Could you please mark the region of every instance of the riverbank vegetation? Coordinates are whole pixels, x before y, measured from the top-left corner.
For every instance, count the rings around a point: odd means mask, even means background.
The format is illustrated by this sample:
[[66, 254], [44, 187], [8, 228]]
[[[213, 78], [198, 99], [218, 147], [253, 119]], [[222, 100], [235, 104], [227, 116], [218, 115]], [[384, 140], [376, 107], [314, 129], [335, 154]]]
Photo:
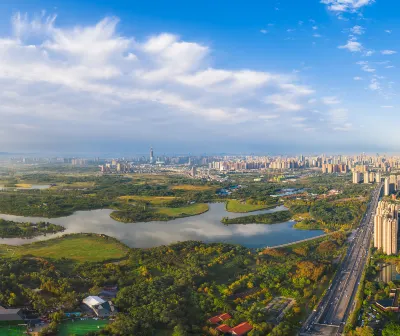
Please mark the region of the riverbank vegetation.
[[0, 219], [0, 238], [32, 238], [37, 236], [55, 233], [64, 231], [66, 229], [62, 226], [46, 222], [30, 223], [32, 222], [16, 222], [8, 220]]
[[291, 215], [290, 211], [278, 211], [276, 212], [263, 214], [246, 216], [233, 218], [225, 217], [221, 220], [222, 223], [227, 224], [276, 224], [286, 222], [291, 219], [292, 215]]
[[276, 202], [255, 201], [254, 199], [242, 200], [231, 199], [226, 202], [226, 209], [228, 212], [241, 213], [245, 213], [250, 212], [267, 209], [277, 206]]
[[[327, 287], [336, 266], [334, 260], [344, 252], [344, 245], [333, 237], [325, 237], [285, 248], [254, 251], [240, 246], [219, 243], [207, 244], [191, 241], [147, 249], [129, 249], [115, 240], [104, 236], [82, 234], [69, 236], [19, 247], [1, 246], [3, 261], [0, 267], [0, 301], [11, 307], [25, 305], [43, 315], [49, 315], [51, 311], [80, 311], [80, 302], [88, 295], [98, 295], [103, 286], [117, 286], [119, 290], [114, 302], [119, 312], [114, 320], [103, 329], [101, 335], [179, 335], [211, 335], [215, 334], [215, 326], [207, 325], [207, 318], [227, 311], [233, 317], [225, 323], [233, 326], [247, 320], [253, 327], [252, 335], [291, 335], [296, 333], [305, 317], [312, 310]], [[275, 319], [277, 313], [264, 308], [277, 296], [295, 299], [295, 304], [278, 323]], [[336, 248], [327, 250], [322, 247], [328, 242], [335, 244]]]

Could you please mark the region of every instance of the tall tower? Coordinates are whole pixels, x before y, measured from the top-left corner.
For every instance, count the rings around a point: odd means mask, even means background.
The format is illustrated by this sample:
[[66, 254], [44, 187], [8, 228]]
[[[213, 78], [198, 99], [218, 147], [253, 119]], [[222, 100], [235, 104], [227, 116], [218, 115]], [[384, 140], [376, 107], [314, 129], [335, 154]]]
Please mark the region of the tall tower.
[[150, 162], [151, 164], [154, 163], [154, 156], [153, 149], [151, 146], [150, 151]]

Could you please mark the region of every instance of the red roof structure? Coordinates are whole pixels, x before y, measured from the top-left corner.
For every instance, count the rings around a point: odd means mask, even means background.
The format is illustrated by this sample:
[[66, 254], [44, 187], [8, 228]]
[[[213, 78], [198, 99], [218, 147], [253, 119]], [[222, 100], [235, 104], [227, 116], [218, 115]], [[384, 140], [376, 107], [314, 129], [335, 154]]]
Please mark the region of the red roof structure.
[[230, 330], [230, 332], [232, 335], [239, 336], [245, 335], [247, 333], [252, 330], [252, 326], [247, 322], [243, 322]]
[[231, 327], [230, 327], [227, 325], [225, 324], [223, 324], [219, 326], [215, 329], [218, 331], [224, 333], [229, 333], [227, 332], [231, 331]]
[[211, 324], [217, 324], [223, 321], [227, 320], [231, 318], [231, 315], [227, 313], [223, 313], [223, 314], [218, 315], [211, 318], [207, 321]]

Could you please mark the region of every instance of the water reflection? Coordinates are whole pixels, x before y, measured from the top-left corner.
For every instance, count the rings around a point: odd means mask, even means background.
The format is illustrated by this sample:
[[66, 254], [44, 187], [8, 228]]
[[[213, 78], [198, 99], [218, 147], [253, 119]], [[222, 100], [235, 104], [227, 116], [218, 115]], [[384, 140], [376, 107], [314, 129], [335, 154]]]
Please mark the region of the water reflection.
[[380, 272], [379, 273], [379, 280], [384, 282], [387, 283], [391, 281], [398, 280], [400, 280], [400, 275], [397, 269], [396, 264], [389, 264], [387, 265], [383, 265]]
[[[87, 232], [105, 234], [116, 238], [131, 247], [146, 248], [189, 240], [198, 240], [206, 242], [222, 242], [240, 244], [251, 248], [269, 246], [275, 246], [321, 235], [323, 231], [317, 230], [307, 231], [293, 229], [294, 221], [271, 225], [256, 224], [240, 225], [223, 225], [220, 221], [224, 216], [233, 217], [239, 217], [247, 214], [234, 214], [226, 211], [224, 203], [209, 204], [210, 210], [201, 215], [164, 222], [154, 221], [155, 222], [125, 224], [113, 220], [109, 215], [112, 211], [108, 209], [85, 211], [79, 211], [70, 216], [50, 219], [37, 217], [28, 217], [0, 214], [0, 218], [16, 221], [29, 221], [34, 222], [45, 220], [57, 224], [63, 225], [67, 229], [62, 233], [29, 239], [20, 239], [16, 238], [0, 240], [1, 243], [15, 245], [51, 238], [67, 233], [74, 233]], [[281, 206], [273, 209], [257, 211], [250, 214], [259, 214], [285, 210], [285, 207]]]
[[43, 185], [33, 184], [28, 187], [5, 187], [4, 185], [0, 185], [0, 190], [41, 190], [48, 189], [52, 186], [48, 185]]

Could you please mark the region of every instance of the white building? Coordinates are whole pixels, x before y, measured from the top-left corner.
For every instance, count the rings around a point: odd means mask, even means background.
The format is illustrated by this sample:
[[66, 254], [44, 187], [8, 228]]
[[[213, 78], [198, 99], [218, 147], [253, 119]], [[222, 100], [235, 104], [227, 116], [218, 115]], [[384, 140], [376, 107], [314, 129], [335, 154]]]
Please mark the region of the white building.
[[89, 296], [83, 300], [83, 303], [91, 309], [92, 309], [97, 316], [102, 317], [106, 317], [112, 315], [116, 312], [115, 308], [111, 301], [106, 301], [97, 296]]

